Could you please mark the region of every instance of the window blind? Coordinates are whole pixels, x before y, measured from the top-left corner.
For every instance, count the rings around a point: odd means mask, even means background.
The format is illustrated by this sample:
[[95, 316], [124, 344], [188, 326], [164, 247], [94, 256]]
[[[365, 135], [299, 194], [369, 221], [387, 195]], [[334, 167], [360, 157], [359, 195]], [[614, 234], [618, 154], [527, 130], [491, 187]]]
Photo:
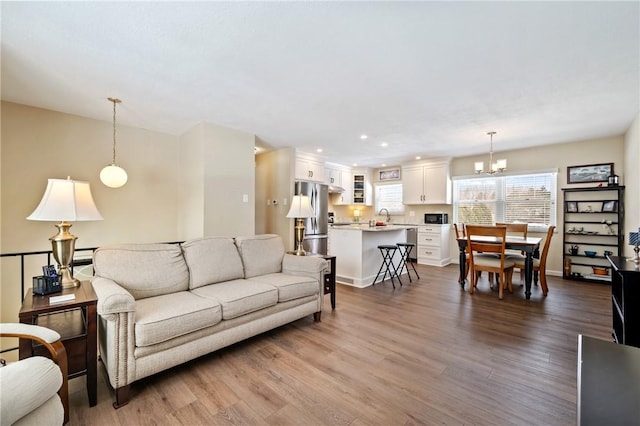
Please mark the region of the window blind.
[[541, 173], [515, 174], [508, 175], [464, 178], [454, 180], [454, 221], [472, 224], [483, 224], [488, 225], [498, 222], [522, 222], [531, 224], [534, 228], [536, 224], [544, 226], [555, 225], [556, 221], [556, 192], [557, 172], [542, 172]]
[[386, 208], [391, 215], [404, 215], [404, 205], [402, 202], [402, 184], [375, 184], [375, 210], [377, 214], [382, 208]]

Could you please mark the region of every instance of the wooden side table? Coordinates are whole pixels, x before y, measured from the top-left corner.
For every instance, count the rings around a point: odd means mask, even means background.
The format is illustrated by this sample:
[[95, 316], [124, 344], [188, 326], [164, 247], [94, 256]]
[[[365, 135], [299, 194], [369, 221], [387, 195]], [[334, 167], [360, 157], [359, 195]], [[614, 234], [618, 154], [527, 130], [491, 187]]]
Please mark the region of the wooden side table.
[[[324, 294], [330, 294], [331, 306], [334, 311], [336, 307], [336, 256], [313, 253], [307, 252], [306, 256], [312, 256], [321, 257], [330, 262], [330, 270], [328, 274], [324, 274]], [[295, 251], [287, 251], [287, 254], [295, 254]]]
[[[84, 280], [79, 287], [66, 289], [61, 292], [43, 296], [33, 295], [32, 288], [28, 290], [19, 313], [19, 319], [21, 323], [39, 325], [55, 330], [60, 334], [67, 353], [69, 379], [87, 374], [86, 385], [90, 407], [97, 404], [97, 297], [90, 282]], [[19, 358], [23, 359], [34, 355], [47, 356], [47, 351], [40, 345], [32, 344], [32, 340], [24, 339], [19, 339]], [[55, 303], [50, 303], [50, 297], [74, 294], [76, 299]]]
[[324, 259], [330, 261], [330, 272], [324, 275], [324, 294], [330, 293], [330, 297], [332, 309], [335, 310], [336, 306], [336, 256], [326, 255], [321, 255]]

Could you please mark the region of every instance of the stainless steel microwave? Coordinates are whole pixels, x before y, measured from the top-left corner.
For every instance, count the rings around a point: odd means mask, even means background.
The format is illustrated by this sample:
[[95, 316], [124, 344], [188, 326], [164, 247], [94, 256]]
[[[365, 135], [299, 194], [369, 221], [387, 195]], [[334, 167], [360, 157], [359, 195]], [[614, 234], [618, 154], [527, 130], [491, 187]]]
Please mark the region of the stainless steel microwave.
[[448, 218], [448, 214], [446, 213], [425, 213], [424, 216], [424, 223], [427, 224], [447, 224], [449, 223]]

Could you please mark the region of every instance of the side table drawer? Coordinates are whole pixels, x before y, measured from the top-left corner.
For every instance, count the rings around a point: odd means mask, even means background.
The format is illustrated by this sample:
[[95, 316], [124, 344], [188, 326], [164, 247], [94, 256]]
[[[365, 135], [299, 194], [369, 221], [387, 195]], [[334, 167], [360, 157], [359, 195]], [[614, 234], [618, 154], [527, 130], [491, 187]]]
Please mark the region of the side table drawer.
[[324, 276], [324, 294], [327, 294], [332, 292], [332, 278], [330, 272], [326, 272]]

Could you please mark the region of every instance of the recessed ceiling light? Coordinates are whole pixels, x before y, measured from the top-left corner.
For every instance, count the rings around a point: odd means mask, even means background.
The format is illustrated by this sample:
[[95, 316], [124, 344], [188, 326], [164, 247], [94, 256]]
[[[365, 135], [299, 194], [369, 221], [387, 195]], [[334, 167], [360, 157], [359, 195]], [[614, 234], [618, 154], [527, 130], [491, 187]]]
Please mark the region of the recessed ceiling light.
[[386, 167], [386, 164], [383, 163], [381, 166], [382, 167]]
[[368, 138], [369, 137], [365, 134], [362, 134], [360, 137], [360, 139], [364, 140]]
[[416, 160], [420, 160], [421, 158], [421, 156], [416, 156], [415, 158]]
[[357, 167], [359, 165], [357, 163], [353, 163], [353, 167]]
[[383, 147], [387, 147], [388, 145], [388, 143], [386, 142], [382, 142], [381, 145]]
[[323, 149], [322, 148], [318, 148], [316, 151], [319, 153], [323, 152]]

